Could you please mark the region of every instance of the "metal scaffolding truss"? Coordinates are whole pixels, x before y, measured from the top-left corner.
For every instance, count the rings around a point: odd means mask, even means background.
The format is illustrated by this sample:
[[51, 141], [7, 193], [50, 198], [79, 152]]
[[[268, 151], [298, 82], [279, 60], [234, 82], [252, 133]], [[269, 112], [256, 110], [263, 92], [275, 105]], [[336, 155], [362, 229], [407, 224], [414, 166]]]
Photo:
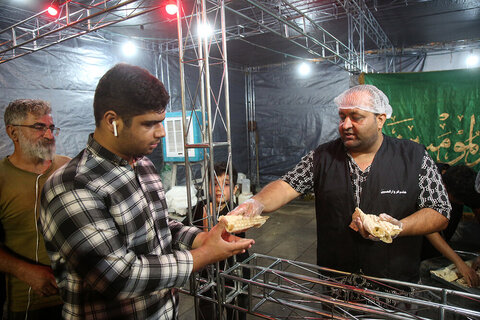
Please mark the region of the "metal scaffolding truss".
[[[218, 178], [213, 170], [215, 148], [226, 148], [227, 159], [220, 159], [228, 162], [227, 172], [232, 176], [231, 156], [230, 113], [228, 70], [226, 45], [224, 1], [220, 0], [213, 5], [209, 5], [205, 0], [199, 0], [193, 5], [191, 13], [186, 13], [181, 10], [177, 13], [178, 45], [178, 52], [180, 72], [181, 97], [185, 154], [191, 149], [204, 149], [203, 167], [205, 183], [203, 183], [207, 202], [212, 202], [212, 208], [208, 206], [206, 219], [210, 228], [217, 223], [217, 206], [213, 187]], [[199, 141], [193, 143], [188, 141], [189, 132], [193, 127], [189, 122], [196, 122], [201, 129], [201, 136]], [[196, 32], [199, 25], [211, 26], [220, 24], [222, 32], [209, 34]], [[195, 85], [191, 85], [195, 77], [190, 73], [188, 82], [185, 75], [187, 68], [197, 74]], [[212, 76], [210, 71], [212, 67], [221, 70], [219, 80], [218, 75]], [[229, 199], [223, 199], [232, 209], [233, 205], [233, 193]], [[186, 170], [187, 178], [187, 194], [191, 179], [188, 175], [190, 170]], [[220, 52], [219, 56], [211, 57], [212, 48]], [[189, 202], [189, 221], [194, 222], [191, 215], [191, 206]], [[189, 157], [185, 157], [185, 162], [187, 169], [190, 164]], [[213, 86], [211, 82], [214, 77], [219, 85]], [[178, 7], [183, 9], [178, 0]], [[214, 130], [216, 134], [214, 139]]]
[[361, 0], [357, 2], [352, 0], [337, 0], [351, 17], [357, 25], [364, 25], [362, 27], [365, 31], [365, 35], [369, 36], [379, 49], [388, 50], [393, 49], [393, 46], [388, 37], [379, 24], [371, 12], [367, 7], [364, 0]]
[[154, 10], [158, 9], [158, 5], [153, 5], [151, 0], [93, 0], [88, 3], [82, 3], [71, 1], [64, 2], [59, 8], [59, 14], [57, 18], [53, 20], [48, 18], [45, 10], [12, 25], [0, 31], [0, 64], [11, 60], [49, 47], [67, 40], [81, 36], [129, 19], [148, 13]]
[[[385, 33], [363, 0], [356, 1], [352, 0], [335, 1], [321, 4], [317, 1], [290, 1], [284, 0], [274, 1], [244, 0], [249, 6], [241, 6], [234, 2], [229, 3], [227, 9], [244, 20], [237, 26], [237, 37], [245, 39], [247, 35], [254, 35], [272, 33], [288, 41], [295, 46], [302, 48], [310, 55], [312, 60], [317, 58], [335, 63], [343, 63], [343, 68], [351, 72], [364, 72], [375, 71], [365, 63], [365, 35], [373, 42], [379, 50], [393, 52], [393, 46]], [[348, 37], [346, 45], [333, 32], [329, 32], [322, 24], [336, 19], [347, 17], [348, 21]]]
[[[310, 264], [259, 254], [254, 254], [247, 259], [224, 270], [217, 285], [207, 279], [198, 278], [200, 285], [195, 293], [196, 297], [220, 304], [224, 307], [247, 312], [260, 318], [269, 319], [406, 319], [480, 319], [480, 312], [478, 308], [480, 296], [476, 294], [429, 286], [339, 271]], [[233, 301], [241, 295], [248, 298], [248, 308], [239, 307]], [[215, 289], [216, 286], [221, 295], [217, 301], [204, 293], [210, 290]], [[248, 268], [250, 276], [246, 277], [241, 274]]]
[[256, 114], [256, 99], [253, 71], [250, 67], [245, 73], [245, 114], [247, 126], [247, 147], [249, 145], [247, 157], [248, 160], [247, 165], [247, 173], [251, 180], [255, 186], [260, 186], [259, 158], [258, 149], [257, 147], [259, 142], [259, 134], [257, 129]]
[[[200, 148], [204, 150], [202, 173], [206, 204], [206, 215], [196, 221], [192, 214], [190, 169], [191, 163], [189, 157], [185, 157], [187, 195], [188, 209], [188, 220], [190, 224], [201, 224], [209, 229], [217, 224], [219, 206], [216, 202], [215, 185], [220, 186], [222, 202], [226, 203], [228, 208], [233, 209], [233, 191], [227, 200], [224, 195], [225, 183], [221, 184], [214, 170], [214, 161], [227, 161], [226, 173], [233, 178], [231, 137], [230, 132], [230, 110], [227, 54], [226, 45], [225, 7], [223, 0], [219, 0], [215, 3], [198, 0], [194, 3], [191, 14], [184, 12], [179, 0], [177, 0], [177, 5], [180, 9], [177, 14], [178, 50], [180, 77], [184, 148], [184, 154], [188, 156], [189, 150]], [[196, 122], [201, 129], [200, 141], [192, 142], [188, 141], [189, 132], [193, 127], [189, 122]], [[218, 262], [215, 268], [208, 266], [210, 283], [219, 282]], [[190, 282], [191, 294], [195, 295], [199, 288], [200, 283], [192, 276]], [[215, 159], [215, 152], [219, 148], [226, 148], [227, 159]], [[209, 33], [208, 28], [216, 25], [220, 27], [221, 33]], [[218, 75], [212, 76], [211, 69], [221, 70], [219, 80]], [[195, 299], [196, 318], [198, 319], [198, 299]], [[216, 57], [211, 56], [212, 48], [216, 48]], [[192, 80], [195, 76], [192, 71], [197, 74], [196, 81], [192, 86]], [[198, 32], [198, 26], [203, 26], [203, 32]], [[214, 77], [217, 81], [217, 85], [211, 85]], [[218, 311], [219, 316], [223, 311], [221, 304]], [[188, 81], [186, 75], [186, 69], [190, 70]]]
[[[343, 62], [346, 69], [350, 71], [362, 71], [361, 67], [358, 63], [360, 58], [346, 45], [317, 23], [306, 14], [285, 0], [282, 0], [281, 5], [275, 8], [275, 11], [258, 1], [252, 0], [245, 0], [250, 4], [278, 21], [283, 27], [283, 34], [277, 31], [276, 34], [290, 41], [290, 43], [303, 48], [310, 54], [317, 58], [326, 59], [335, 63]], [[270, 31], [275, 32], [271, 27]]]
[[[259, 0], [244, 0], [227, 2], [225, 8], [235, 18], [236, 24], [225, 26], [226, 40], [238, 39], [267, 50], [276, 51], [248, 38], [258, 35], [272, 34], [286, 41], [294, 47], [301, 48], [310, 58], [284, 53], [285, 55], [300, 59], [308, 59], [313, 61], [326, 60], [334, 63], [350, 72], [370, 72], [375, 70], [365, 62], [365, 35], [375, 44], [379, 51], [392, 57], [393, 46], [373, 15], [362, 0], [358, 1], [351, 0], [337, 1], [321, 5], [317, 2], [311, 1], [298, 1], [290, 2], [286, 0], [273, 1]], [[322, 23], [346, 17], [348, 22], [348, 38], [346, 44], [322, 26]], [[195, 47], [194, 42], [185, 43], [184, 49], [190, 49]], [[221, 30], [217, 24], [215, 33], [220, 35]], [[170, 50], [176, 49], [172, 42]], [[207, 1], [214, 6], [215, 1]], [[391, 57], [389, 64], [394, 63]]]
[[364, 0], [357, 2], [350, 0], [336, 0], [342, 3], [343, 8], [348, 12], [348, 43], [350, 46], [351, 51], [356, 53], [359, 59], [358, 64], [360, 64], [363, 72], [368, 72], [367, 66], [365, 63], [365, 36], [368, 36], [375, 44], [380, 52], [382, 52], [386, 61], [386, 72], [392, 71], [395, 72], [394, 58], [387, 58], [387, 53], [390, 53], [390, 57], [394, 56], [394, 47], [381, 27], [371, 12], [367, 7]]
[[[217, 38], [225, 31], [225, 40], [239, 39], [261, 47], [261, 43], [256, 44], [252, 37], [261, 34], [274, 34], [295, 47], [303, 49], [305, 54], [300, 56], [286, 53], [287, 56], [309, 59], [314, 61], [325, 60], [332, 62], [350, 72], [364, 72], [375, 71], [365, 63], [365, 37], [370, 38], [381, 52], [393, 51], [390, 41], [366, 5], [364, 0], [337, 0], [321, 4], [317, 1], [307, 0], [297, 0], [290, 2], [286, 0], [243, 0], [227, 2], [224, 9], [236, 16], [234, 25], [227, 20], [222, 29], [219, 19], [212, 25]], [[43, 11], [0, 31], [0, 64], [33, 52], [41, 50], [62, 42], [156, 10], [161, 4], [152, 0], [92, 0], [88, 3], [82, 2], [67, 1], [61, 5], [58, 18], [52, 21], [48, 19]], [[323, 23], [345, 17], [348, 19], [348, 38], [346, 44], [322, 25]], [[197, 45], [186, 36], [184, 40], [183, 50], [189, 50]], [[205, 9], [207, 13], [216, 11], [217, 2], [208, 0], [210, 7]], [[180, 16], [185, 20], [194, 19], [198, 12], [192, 11], [191, 15]], [[178, 50], [178, 46], [170, 39], [169, 50]], [[263, 47], [267, 50], [275, 51], [275, 49]], [[163, 39], [164, 44], [168, 42]]]

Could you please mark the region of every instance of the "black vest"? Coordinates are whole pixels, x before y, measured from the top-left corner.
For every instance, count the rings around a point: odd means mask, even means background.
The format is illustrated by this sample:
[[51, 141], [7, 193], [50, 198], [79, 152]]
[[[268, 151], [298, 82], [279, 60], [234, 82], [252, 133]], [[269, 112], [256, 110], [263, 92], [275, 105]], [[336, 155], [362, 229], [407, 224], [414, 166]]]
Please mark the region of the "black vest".
[[[416, 281], [418, 277], [422, 236], [399, 237], [390, 244], [363, 239], [359, 234], [349, 228], [355, 204], [346, 151], [341, 140], [339, 139], [319, 146], [314, 152], [314, 186], [316, 206], [317, 236], [317, 261], [318, 265], [348, 272], [361, 272], [367, 275], [409, 281]], [[367, 180], [364, 185], [360, 199], [360, 207], [365, 213], [374, 214], [386, 213], [399, 220], [414, 213], [417, 209], [416, 205], [420, 190], [418, 182], [422, 161], [425, 151], [423, 146], [414, 142], [384, 136], [384, 140], [373, 161]]]

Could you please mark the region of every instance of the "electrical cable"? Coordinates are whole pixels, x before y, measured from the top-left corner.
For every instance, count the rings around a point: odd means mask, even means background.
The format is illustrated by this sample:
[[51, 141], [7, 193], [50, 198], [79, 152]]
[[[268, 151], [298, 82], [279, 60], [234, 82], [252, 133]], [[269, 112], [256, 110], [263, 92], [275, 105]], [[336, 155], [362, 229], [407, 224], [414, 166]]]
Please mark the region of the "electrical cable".
[[[38, 263], [39, 261], [38, 253], [39, 251], [39, 236], [38, 223], [37, 225], [38, 219], [37, 211], [38, 209], [38, 200], [39, 184], [39, 180], [43, 175], [43, 173], [37, 176], [35, 186], [35, 194], [34, 215], [34, 221], [36, 232], [36, 236], [35, 257], [35, 262]], [[28, 318], [28, 312], [30, 307], [31, 301], [31, 294], [32, 288], [33, 287], [29, 286], [28, 295], [28, 299], [27, 306], [25, 312], [25, 320], [29, 319]]]

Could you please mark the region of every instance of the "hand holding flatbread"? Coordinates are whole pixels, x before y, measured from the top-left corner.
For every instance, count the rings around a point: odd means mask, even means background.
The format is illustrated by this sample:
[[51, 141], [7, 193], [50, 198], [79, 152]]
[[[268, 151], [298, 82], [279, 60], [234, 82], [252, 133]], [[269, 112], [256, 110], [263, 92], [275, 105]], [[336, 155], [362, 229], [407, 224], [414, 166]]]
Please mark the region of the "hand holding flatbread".
[[[355, 222], [356, 219], [359, 218], [363, 227], [369, 234], [368, 238], [372, 240], [380, 240], [386, 243], [392, 243], [393, 239], [402, 231], [402, 224], [401, 222], [386, 214], [381, 214], [378, 216], [371, 214], [365, 214], [361, 209], [357, 207], [352, 215], [352, 221], [350, 227], [354, 230], [358, 232], [360, 231], [358, 227]], [[364, 237], [366, 236], [362, 234]]]
[[219, 220], [224, 220], [226, 225], [225, 229], [227, 232], [232, 233], [241, 232], [250, 228], [254, 227], [258, 228], [264, 224], [269, 217], [267, 216], [252, 216], [246, 217], [248, 216], [234, 215], [228, 215], [226, 216], [221, 216]]
[[[430, 270], [430, 273], [448, 282], [455, 283], [460, 285], [464, 287], [480, 287], [480, 269], [476, 270], [474, 264], [475, 260], [468, 261], [463, 261], [465, 262], [457, 265], [451, 264], [445, 268], [434, 270]], [[463, 270], [459, 269], [462, 268]]]
[[250, 198], [238, 206], [230, 212], [229, 211], [228, 215], [237, 216], [242, 216], [249, 217], [260, 216], [264, 208], [264, 205], [259, 201], [253, 198]]

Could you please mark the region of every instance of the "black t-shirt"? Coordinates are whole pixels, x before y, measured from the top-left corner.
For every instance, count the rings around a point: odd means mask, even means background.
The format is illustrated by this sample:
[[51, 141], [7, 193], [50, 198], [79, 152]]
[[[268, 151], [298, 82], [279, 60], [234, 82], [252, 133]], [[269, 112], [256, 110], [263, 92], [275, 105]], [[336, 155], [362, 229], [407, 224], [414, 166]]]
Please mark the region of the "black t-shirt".
[[477, 209], [480, 208], [480, 193], [476, 193], [474, 197], [469, 199], [465, 200], [464, 205], [465, 205], [473, 209]]

